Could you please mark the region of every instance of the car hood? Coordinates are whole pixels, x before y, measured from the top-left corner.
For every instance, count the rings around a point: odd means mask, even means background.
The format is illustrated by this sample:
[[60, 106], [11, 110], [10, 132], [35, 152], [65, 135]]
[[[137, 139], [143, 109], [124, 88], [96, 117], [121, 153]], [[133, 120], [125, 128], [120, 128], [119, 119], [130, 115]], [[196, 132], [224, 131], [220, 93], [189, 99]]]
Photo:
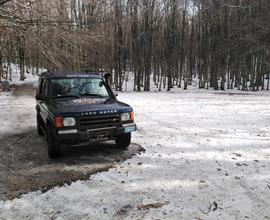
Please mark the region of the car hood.
[[69, 99], [53, 100], [50, 106], [51, 106], [51, 110], [57, 114], [70, 114], [70, 113], [74, 114], [78, 113], [81, 115], [88, 115], [89, 112], [95, 112], [95, 114], [99, 114], [120, 113], [132, 111], [132, 108], [128, 105], [111, 98], [96, 98], [84, 97], [86, 98], [73, 99]]

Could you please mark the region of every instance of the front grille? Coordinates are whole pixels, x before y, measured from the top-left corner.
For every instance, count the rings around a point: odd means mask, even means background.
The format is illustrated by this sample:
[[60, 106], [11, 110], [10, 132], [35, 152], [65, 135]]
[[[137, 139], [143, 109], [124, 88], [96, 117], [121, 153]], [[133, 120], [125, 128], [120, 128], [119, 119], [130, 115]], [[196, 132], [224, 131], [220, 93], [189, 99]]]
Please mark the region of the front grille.
[[79, 121], [79, 128], [82, 129], [93, 129], [98, 128], [111, 127], [116, 126], [120, 124], [120, 115], [118, 114], [114, 114], [110, 115], [94, 116], [85, 116], [80, 118]]

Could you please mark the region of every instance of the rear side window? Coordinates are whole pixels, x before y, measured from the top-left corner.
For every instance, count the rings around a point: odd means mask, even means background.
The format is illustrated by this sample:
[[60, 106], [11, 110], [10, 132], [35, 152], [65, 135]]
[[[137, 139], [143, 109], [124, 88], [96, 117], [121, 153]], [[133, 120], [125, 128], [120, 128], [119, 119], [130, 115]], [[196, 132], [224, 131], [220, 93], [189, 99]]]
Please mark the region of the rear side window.
[[44, 79], [40, 78], [38, 82], [37, 93], [37, 95], [42, 95], [42, 91], [44, 82]]
[[44, 98], [45, 99], [49, 98], [48, 97], [48, 80], [46, 79], [39, 79], [37, 90], [37, 95], [38, 95]]
[[48, 80], [44, 79], [42, 89], [42, 95], [46, 100], [48, 97]]

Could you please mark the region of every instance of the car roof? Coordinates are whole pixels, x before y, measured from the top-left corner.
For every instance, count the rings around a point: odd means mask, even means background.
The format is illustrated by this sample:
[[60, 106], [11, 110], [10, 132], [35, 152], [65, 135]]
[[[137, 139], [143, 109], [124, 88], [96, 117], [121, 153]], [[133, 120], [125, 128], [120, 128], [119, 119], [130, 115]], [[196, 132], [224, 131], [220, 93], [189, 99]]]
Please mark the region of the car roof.
[[47, 71], [42, 73], [41, 73], [40, 77], [45, 78], [86, 78], [84, 77], [91, 78], [102, 78], [101, 72], [69, 72], [51, 71]]

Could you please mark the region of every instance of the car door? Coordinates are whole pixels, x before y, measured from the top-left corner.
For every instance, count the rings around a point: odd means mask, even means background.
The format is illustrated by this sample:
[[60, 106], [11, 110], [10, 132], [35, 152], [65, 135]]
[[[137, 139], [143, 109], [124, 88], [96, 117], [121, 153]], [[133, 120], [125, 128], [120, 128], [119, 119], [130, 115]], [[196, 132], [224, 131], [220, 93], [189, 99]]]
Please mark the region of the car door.
[[37, 114], [40, 115], [41, 115], [41, 106], [42, 100], [41, 102], [42, 97], [42, 93], [44, 81], [44, 78], [39, 78], [38, 83], [38, 85], [36, 91], [36, 106]]
[[45, 125], [47, 120], [48, 114], [48, 106], [47, 108], [48, 102], [48, 80], [46, 79], [42, 79], [41, 83], [40, 87], [41, 85], [41, 97], [42, 97], [39, 101], [40, 111], [40, 115]]

